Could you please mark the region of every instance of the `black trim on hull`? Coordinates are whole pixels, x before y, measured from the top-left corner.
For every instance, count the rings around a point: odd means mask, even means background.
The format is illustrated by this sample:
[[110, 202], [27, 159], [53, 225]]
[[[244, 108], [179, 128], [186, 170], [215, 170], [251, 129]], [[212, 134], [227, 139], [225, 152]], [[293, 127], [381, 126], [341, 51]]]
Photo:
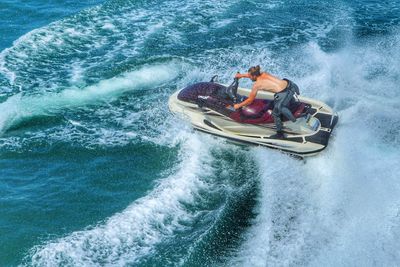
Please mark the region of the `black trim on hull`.
[[330, 136], [334, 128], [338, 121], [338, 117], [337, 115], [333, 115], [317, 113], [315, 117], [320, 120], [321, 124], [322, 127], [327, 128], [331, 131], [327, 131], [321, 130], [315, 134], [310, 136], [306, 136], [305, 139], [306, 141], [315, 143], [327, 146], [330, 138]]
[[331, 114], [317, 113], [314, 117], [318, 119], [320, 122], [322, 127], [327, 128], [331, 128], [331, 124], [332, 116]]
[[337, 115], [334, 115], [334, 118], [330, 127], [331, 128], [331, 132], [332, 131], [334, 127], [335, 127], [337, 123], [339, 118], [338, 117]]
[[285, 139], [290, 141], [299, 143], [303, 143], [303, 141], [304, 141], [302, 137], [287, 137], [289, 138], [285, 138]]
[[[289, 137], [284, 139], [293, 142], [299, 143], [303, 143], [304, 141], [302, 137]], [[221, 129], [216, 126], [211, 122], [208, 120], [204, 119], [203, 121], [206, 125], [219, 131], [223, 131]], [[262, 137], [260, 136], [247, 135], [241, 134], [237, 134], [240, 136], [252, 138], [262, 139]], [[268, 137], [269, 139], [274, 140], [281, 140], [278, 138], [274, 138]], [[266, 128], [270, 128], [269, 127], [261, 126], [263, 125], [258, 125], [258, 126]], [[289, 132], [284, 132], [287, 133], [291, 133]]]
[[[276, 131], [276, 127], [274, 122], [270, 122], [272, 123], [260, 124], [247, 124], [249, 125], [253, 125], [261, 128], [270, 129]], [[233, 120], [228, 117], [218, 114], [219, 115], [213, 114], [207, 114], [208, 117], [214, 117], [223, 118], [227, 121], [238, 123], [240, 123]], [[289, 134], [296, 135], [297, 133], [285, 130], [282, 132]], [[242, 135], [240, 136], [250, 137], [261, 138], [261, 137], [246, 135]], [[211, 127], [216, 129], [220, 130], [222, 129], [216, 128], [216, 126], [215, 125], [211, 126], [207, 124], [209, 123], [204, 123]], [[300, 138], [302, 137], [290, 137], [294, 139]], [[302, 138], [301, 141], [294, 141], [297, 142], [303, 142]], [[245, 124], [247, 123], [243, 123], [241, 124]], [[210, 121], [207, 122], [211, 123]], [[280, 139], [278, 138], [277, 138], [278, 140]], [[275, 138], [270, 138], [273, 139]], [[227, 118], [229, 119], [226, 119]]]
[[318, 110], [314, 108], [310, 108], [309, 110], [309, 114], [314, 115], [317, 111]]
[[306, 136], [305, 139], [308, 143], [309, 142], [320, 144], [324, 146], [327, 146], [329, 140], [330, 134], [330, 132], [325, 131], [321, 130], [315, 134], [310, 136]]
[[261, 137], [260, 136], [256, 136], [246, 135], [239, 134], [239, 136], [247, 137], [252, 138], [256, 138], [261, 139]]
[[294, 152], [290, 150], [283, 149], [267, 145], [267, 144], [254, 143], [252, 142], [239, 139], [225, 136], [220, 135], [216, 133], [211, 132], [205, 129], [202, 129], [197, 126], [195, 127], [193, 127], [193, 129], [209, 134], [238, 142], [251, 145], [257, 146], [261, 146], [266, 147], [271, 149], [275, 149], [289, 154], [295, 156], [303, 158], [302, 155], [307, 155], [321, 152], [322, 151], [327, 147], [325, 145], [323, 148], [312, 151], [306, 152]]
[[217, 130], [221, 131], [221, 129], [220, 129], [213, 124], [209, 121], [205, 119], [202, 121], [208, 126]]

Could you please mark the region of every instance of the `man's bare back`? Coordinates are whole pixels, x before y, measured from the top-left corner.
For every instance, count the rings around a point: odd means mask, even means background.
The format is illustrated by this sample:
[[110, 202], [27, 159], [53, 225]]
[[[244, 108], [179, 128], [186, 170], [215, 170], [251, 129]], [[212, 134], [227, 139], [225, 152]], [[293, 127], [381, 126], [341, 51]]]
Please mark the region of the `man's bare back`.
[[268, 73], [264, 72], [257, 78], [253, 86], [253, 89], [260, 90], [268, 91], [274, 93], [278, 93], [282, 91], [287, 87], [288, 83], [286, 80], [282, 80]]
[[298, 86], [294, 83], [286, 79], [280, 79], [266, 72], [261, 72], [259, 64], [250, 68], [247, 73], [243, 74], [237, 73], [234, 77], [238, 79], [243, 78], [248, 78], [255, 82], [247, 99], [238, 104], [234, 104], [233, 108], [238, 109], [251, 104], [256, 98], [258, 90], [268, 91], [274, 93], [274, 107], [272, 113], [276, 126], [276, 133], [272, 138], [284, 138], [283, 131], [283, 125], [281, 115], [283, 115], [292, 122], [296, 122], [296, 119], [289, 108], [290, 104], [295, 101], [294, 97], [295, 93], [299, 94]]
[[239, 104], [233, 105], [234, 109], [238, 109], [242, 107], [250, 104], [254, 101], [259, 90], [268, 91], [274, 93], [278, 93], [282, 91], [287, 87], [288, 83], [286, 80], [282, 80], [268, 73], [264, 72], [260, 73], [256, 76], [249, 72], [244, 74], [237, 73], [235, 78], [248, 78], [255, 82], [250, 93], [248, 98], [244, 101]]

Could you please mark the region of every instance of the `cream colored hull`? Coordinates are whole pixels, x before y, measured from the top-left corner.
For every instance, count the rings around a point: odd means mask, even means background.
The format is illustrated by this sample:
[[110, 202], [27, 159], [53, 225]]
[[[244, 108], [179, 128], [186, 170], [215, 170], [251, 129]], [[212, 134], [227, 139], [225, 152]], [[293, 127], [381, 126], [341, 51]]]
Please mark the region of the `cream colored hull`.
[[[321, 137], [328, 138], [337, 121], [337, 115], [329, 106], [322, 102], [312, 99], [303, 97], [299, 97], [300, 101], [311, 105], [315, 112], [310, 120], [314, 128], [310, 129], [289, 121], [284, 123], [285, 128], [294, 131], [288, 134], [286, 139], [274, 139], [269, 137], [276, 133], [273, 123], [260, 125], [239, 123], [210, 109], [204, 108], [200, 108], [198, 105], [182, 101], [177, 98], [179, 91], [176, 91], [169, 99], [169, 108], [171, 112], [185, 120], [190, 121], [194, 128], [205, 132], [241, 142], [270, 147], [303, 157], [308, 156], [316, 155], [326, 147], [328, 140], [324, 141]], [[263, 91], [258, 93], [257, 98], [273, 100], [273, 94]], [[244, 88], [238, 88], [238, 94], [247, 96], [251, 90]], [[323, 124], [319, 121], [323, 118]]]

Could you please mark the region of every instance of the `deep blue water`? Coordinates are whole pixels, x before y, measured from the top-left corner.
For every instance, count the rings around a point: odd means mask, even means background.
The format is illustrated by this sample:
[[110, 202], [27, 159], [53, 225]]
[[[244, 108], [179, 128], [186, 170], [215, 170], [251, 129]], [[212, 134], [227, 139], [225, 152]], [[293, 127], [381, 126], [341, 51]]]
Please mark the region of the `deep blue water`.
[[[400, 80], [400, 3], [393, 1], [299, 1], [277, 0], [264, 2], [239, 0], [221, 2], [192, 0], [188, 1], [52, 1], [1, 1], [0, 9], [0, 266], [394, 266], [400, 261], [400, 183], [398, 179], [400, 156], [399, 84]], [[269, 149], [241, 146], [194, 131], [186, 123], [168, 113], [167, 99], [173, 92], [190, 83], [207, 80], [216, 73], [222, 82], [229, 82], [235, 73], [256, 64], [276, 75], [290, 78], [298, 83], [303, 95], [319, 99], [329, 104], [339, 113], [340, 120], [326, 151], [303, 162]]]

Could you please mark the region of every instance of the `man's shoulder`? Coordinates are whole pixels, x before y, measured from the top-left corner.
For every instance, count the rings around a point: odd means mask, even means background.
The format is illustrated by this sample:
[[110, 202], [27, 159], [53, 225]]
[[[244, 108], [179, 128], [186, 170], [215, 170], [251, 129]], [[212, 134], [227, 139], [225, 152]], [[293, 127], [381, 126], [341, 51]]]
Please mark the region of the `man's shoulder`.
[[253, 85], [252, 89], [259, 90], [262, 88], [262, 83], [260, 81], [256, 81]]

